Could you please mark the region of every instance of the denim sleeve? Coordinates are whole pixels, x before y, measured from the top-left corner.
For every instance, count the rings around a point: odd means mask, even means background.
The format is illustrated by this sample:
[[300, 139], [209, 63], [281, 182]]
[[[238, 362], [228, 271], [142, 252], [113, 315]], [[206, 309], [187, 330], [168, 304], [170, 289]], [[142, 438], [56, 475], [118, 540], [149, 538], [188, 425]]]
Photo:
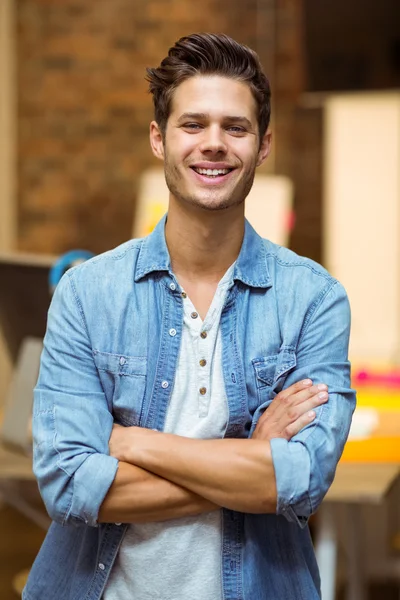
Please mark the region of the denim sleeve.
[[62, 279], [57, 287], [50, 307], [38, 381], [34, 393], [33, 418], [33, 431], [34, 447], [33, 452], [34, 472], [38, 481], [40, 491], [49, 514], [53, 520], [61, 524], [84, 524], [96, 526], [99, 509], [117, 471], [118, 461], [109, 455], [108, 444], [112, 429], [113, 421], [93, 360], [92, 351], [83, 312], [69, 271]]
[[285, 516], [288, 520], [305, 526], [309, 517], [319, 506], [331, 484], [350, 429], [352, 414], [355, 408], [355, 392], [350, 387], [350, 364], [348, 360], [348, 347], [350, 327], [350, 310], [347, 296], [342, 286], [334, 279], [315, 301], [308, 311], [299, 340], [296, 367], [286, 379], [285, 388], [304, 378], [311, 378], [314, 383], [327, 383], [329, 390], [329, 398], [327, 403], [316, 409], [317, 416], [313, 422], [304, 428], [289, 441], [282, 439], [271, 439], [271, 449], [276, 478], [277, 492], [277, 513]]

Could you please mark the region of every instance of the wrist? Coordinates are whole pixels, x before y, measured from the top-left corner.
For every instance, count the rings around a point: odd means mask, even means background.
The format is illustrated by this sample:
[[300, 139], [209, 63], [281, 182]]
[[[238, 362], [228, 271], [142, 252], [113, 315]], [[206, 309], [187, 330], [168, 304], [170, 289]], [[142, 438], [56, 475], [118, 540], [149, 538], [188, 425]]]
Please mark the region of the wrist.
[[130, 427], [129, 435], [127, 436], [126, 443], [124, 446], [124, 459], [125, 461], [140, 467], [145, 468], [145, 457], [148, 451], [153, 447], [155, 438], [156, 436], [160, 435], [159, 432], [141, 427]]

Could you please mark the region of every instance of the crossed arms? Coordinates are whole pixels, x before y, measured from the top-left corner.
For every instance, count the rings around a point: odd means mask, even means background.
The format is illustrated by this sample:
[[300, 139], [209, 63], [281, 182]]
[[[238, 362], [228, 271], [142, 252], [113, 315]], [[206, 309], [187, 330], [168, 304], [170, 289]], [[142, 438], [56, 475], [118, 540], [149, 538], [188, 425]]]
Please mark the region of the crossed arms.
[[[339, 284], [330, 284], [304, 325], [296, 350], [297, 365], [285, 378], [285, 389], [278, 394], [259, 420], [251, 439], [194, 440], [138, 428], [117, 428], [113, 423], [111, 400], [105, 396], [93, 358], [93, 351], [81, 302], [71, 282], [74, 273], [68, 272], [56, 289], [50, 310], [38, 383], [35, 389], [33, 411], [34, 469], [45, 504], [52, 519], [59, 523], [96, 525], [100, 522], [131, 522], [163, 520], [210, 511], [222, 506], [240, 511], [257, 513], [274, 512], [302, 525], [309, 515], [316, 510], [331, 482], [347, 436], [355, 403], [354, 393], [349, 387], [350, 372], [347, 357], [349, 318], [347, 297]], [[315, 383], [325, 382], [329, 389], [329, 402], [316, 401], [319, 392], [309, 384], [299, 391], [303, 380], [310, 376]], [[312, 420], [307, 414], [315, 408], [316, 417]]]
[[120, 461], [116, 477], [100, 509], [99, 521], [144, 522], [159, 521], [207, 512], [222, 507], [244, 512], [255, 513], [276, 512], [276, 493], [275, 476], [269, 440], [278, 437], [289, 440], [316, 417], [313, 409], [328, 400], [327, 386], [323, 384], [313, 386], [311, 380], [304, 380], [279, 393], [259, 420], [251, 439], [222, 439], [200, 440], [156, 432], [142, 428], [114, 426], [109, 445], [111, 455]]

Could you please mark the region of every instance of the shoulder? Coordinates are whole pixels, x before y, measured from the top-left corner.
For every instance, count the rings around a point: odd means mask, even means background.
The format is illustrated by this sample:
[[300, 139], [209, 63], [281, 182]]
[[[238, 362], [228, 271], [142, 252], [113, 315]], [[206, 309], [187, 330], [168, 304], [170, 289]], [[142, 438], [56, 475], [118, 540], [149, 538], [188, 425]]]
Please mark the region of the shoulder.
[[291, 250], [264, 239], [267, 259], [267, 265], [273, 286], [280, 304], [286, 307], [295, 302], [299, 308], [303, 305], [303, 310], [313, 312], [326, 301], [330, 305], [330, 298], [335, 303], [340, 302], [344, 305], [348, 305], [347, 293], [342, 284], [328, 272], [328, 270], [314, 260], [299, 255]]
[[131, 292], [134, 280], [137, 260], [139, 252], [143, 239], [133, 239], [69, 269], [64, 275], [57, 286], [53, 296], [52, 305], [57, 306], [59, 302], [69, 305], [78, 305], [81, 311], [87, 309], [94, 312], [100, 306], [118, 304], [122, 298]]
[[306, 277], [322, 283], [335, 282], [337, 281], [324, 267], [312, 259], [299, 255], [293, 251], [285, 247], [280, 246], [264, 239], [264, 243], [266, 252], [268, 267], [273, 269], [276, 274], [281, 276], [286, 272], [290, 273], [290, 276]]
[[96, 256], [88, 260], [83, 263], [68, 270], [66, 275], [70, 280], [73, 286], [76, 285], [80, 286], [83, 283], [92, 285], [104, 283], [110, 283], [110, 278], [114, 281], [119, 279], [124, 280], [129, 272], [133, 276], [139, 251], [143, 242], [143, 238], [139, 239], [132, 239], [110, 250]]

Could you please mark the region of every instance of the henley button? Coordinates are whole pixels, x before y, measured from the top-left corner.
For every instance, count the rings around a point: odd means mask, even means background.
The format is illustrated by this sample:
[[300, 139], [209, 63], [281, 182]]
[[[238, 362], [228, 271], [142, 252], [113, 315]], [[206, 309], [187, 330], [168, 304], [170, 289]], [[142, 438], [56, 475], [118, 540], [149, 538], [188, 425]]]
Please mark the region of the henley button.
[[199, 391], [201, 395], [205, 395], [207, 391], [205, 387], [203, 387], [199, 389]]
[[166, 381], [164, 380], [161, 385], [163, 389], [164, 388], [165, 389], [169, 387], [169, 385], [168, 381]]
[[187, 298], [187, 296], [186, 292], [182, 292], [181, 294], [182, 298]]
[[125, 364], [126, 363], [126, 359], [124, 357], [120, 357], [120, 358], [119, 362], [121, 366]]
[[206, 366], [207, 362], [205, 359], [201, 359], [199, 362], [200, 366], [202, 367]]
[[171, 283], [170, 286], [169, 286], [172, 291], [173, 291], [177, 288], [176, 287], [175, 283]]
[[191, 318], [194, 319], [196, 319], [198, 317], [198, 313], [196, 312], [192, 312], [191, 314]]
[[207, 333], [206, 331], [202, 331], [200, 334], [200, 337], [203, 339], [207, 338]]
[[105, 571], [105, 565], [103, 563], [99, 563], [98, 565], [99, 569], [103, 571], [104, 569]]
[[169, 335], [173, 337], [175, 336], [177, 332], [176, 333], [176, 329], [172, 328], [169, 331]]

